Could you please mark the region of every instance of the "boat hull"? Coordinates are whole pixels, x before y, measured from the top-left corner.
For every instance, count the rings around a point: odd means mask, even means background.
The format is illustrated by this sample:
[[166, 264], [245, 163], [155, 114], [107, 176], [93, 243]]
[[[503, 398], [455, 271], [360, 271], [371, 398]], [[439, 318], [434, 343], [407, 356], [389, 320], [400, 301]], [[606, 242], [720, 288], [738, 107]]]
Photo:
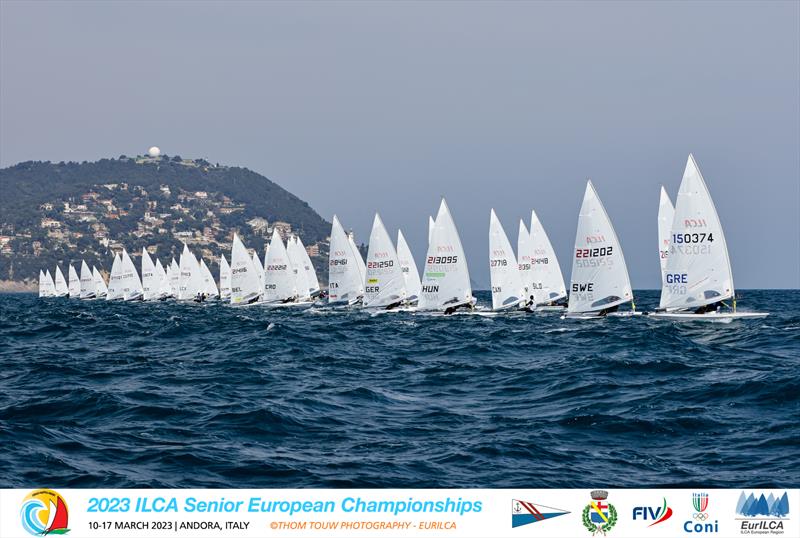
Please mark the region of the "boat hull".
[[762, 319], [768, 316], [770, 313], [750, 312], [712, 312], [703, 314], [672, 312], [654, 312], [649, 314], [649, 317], [676, 321], [697, 321], [710, 322], [727, 323], [737, 319]]

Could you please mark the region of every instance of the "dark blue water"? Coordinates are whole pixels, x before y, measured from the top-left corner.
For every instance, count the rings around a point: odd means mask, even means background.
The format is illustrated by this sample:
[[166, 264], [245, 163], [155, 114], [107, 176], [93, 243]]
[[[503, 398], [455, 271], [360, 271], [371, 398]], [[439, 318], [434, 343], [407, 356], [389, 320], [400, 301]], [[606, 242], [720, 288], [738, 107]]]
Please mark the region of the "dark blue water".
[[[797, 487], [800, 483], [798, 448], [800, 444], [800, 291], [744, 291], [739, 306], [774, 312], [768, 319], [727, 324], [680, 324], [643, 318], [564, 322], [555, 315], [467, 316], [437, 318], [400, 314], [374, 316], [317, 309], [299, 311], [174, 304], [130, 304], [38, 299], [30, 295], [0, 295], [0, 487], [348, 487], [553, 487], [638, 486]], [[653, 292], [639, 292], [639, 307], [652, 306], [658, 296]]]

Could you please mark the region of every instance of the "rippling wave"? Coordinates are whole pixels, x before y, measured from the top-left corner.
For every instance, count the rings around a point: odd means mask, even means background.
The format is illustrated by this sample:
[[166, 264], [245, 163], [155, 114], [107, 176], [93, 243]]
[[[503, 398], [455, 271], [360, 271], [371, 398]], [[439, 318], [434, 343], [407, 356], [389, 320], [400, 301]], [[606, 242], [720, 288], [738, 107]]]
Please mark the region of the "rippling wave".
[[[767, 319], [726, 324], [682, 324], [644, 318], [612, 318], [591, 321], [561, 320], [554, 314], [434, 317], [404, 313], [373, 315], [355, 310], [232, 308], [217, 305], [84, 302], [0, 294], [0, 479], [0, 488], [42, 484], [51, 487], [557, 487], [632, 486], [797, 487], [800, 402], [800, 291], [745, 291], [739, 305], [773, 312]], [[638, 305], [651, 308], [658, 298], [655, 292], [638, 292]]]

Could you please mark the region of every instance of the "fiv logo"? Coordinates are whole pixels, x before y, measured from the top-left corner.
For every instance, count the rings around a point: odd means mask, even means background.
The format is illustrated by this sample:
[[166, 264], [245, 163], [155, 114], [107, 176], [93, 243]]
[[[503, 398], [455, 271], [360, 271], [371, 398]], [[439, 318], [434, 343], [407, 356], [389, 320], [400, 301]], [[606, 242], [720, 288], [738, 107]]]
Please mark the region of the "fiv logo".
[[633, 507], [632, 518], [635, 521], [639, 520], [650, 521], [652, 522], [647, 526], [651, 527], [667, 520], [672, 516], [673, 512], [672, 510], [667, 504], [666, 498], [663, 498], [663, 505], [658, 507], [642, 506]]
[[706, 493], [693, 493], [692, 500], [694, 511], [692, 515], [692, 519], [685, 521], [683, 528], [686, 533], [718, 533], [718, 520], [710, 521], [710, 516], [706, 511], [709, 504], [709, 495]]

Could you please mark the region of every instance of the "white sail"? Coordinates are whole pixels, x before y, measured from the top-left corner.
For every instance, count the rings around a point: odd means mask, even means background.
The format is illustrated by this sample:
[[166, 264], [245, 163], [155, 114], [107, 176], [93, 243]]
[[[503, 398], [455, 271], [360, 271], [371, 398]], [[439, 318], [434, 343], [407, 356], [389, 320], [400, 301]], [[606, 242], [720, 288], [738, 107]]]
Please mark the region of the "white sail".
[[[122, 271], [123, 273], [122, 263], [120, 255], [116, 252], [112, 265], [111, 271], [109, 276], [108, 289], [106, 300], [118, 300], [123, 299], [124, 294], [122, 288]], [[83, 271], [82, 269], [81, 280], [83, 284]]]
[[148, 301], [160, 299], [160, 281], [154, 265], [145, 247], [142, 249], [141, 272], [141, 277], [143, 292], [143, 300]]
[[[348, 239], [359, 270], [361, 286], [363, 287], [365, 281], [366, 275], [366, 266], [360, 250], [356, 244], [355, 241], [353, 232], [351, 231], [348, 235]], [[362, 290], [362, 296], [363, 294], [363, 288]]]
[[530, 232], [522, 219], [520, 219], [518, 231], [517, 254], [519, 272], [523, 287], [524, 299], [524, 304], [535, 305], [535, 299], [533, 291], [533, 272], [532, 263], [533, 249]]
[[221, 300], [228, 301], [231, 295], [231, 269], [223, 253], [220, 258], [219, 270], [220, 276], [219, 284], [220, 298]]
[[448, 311], [462, 305], [474, 305], [467, 263], [458, 233], [446, 202], [443, 198], [436, 218], [430, 244], [428, 248], [424, 272], [422, 278], [421, 295], [417, 306], [422, 310], [439, 310]]
[[298, 248], [297, 252], [302, 261], [303, 267], [306, 273], [306, 280], [308, 284], [310, 297], [315, 297], [320, 291], [319, 281], [307, 250], [306, 249], [299, 236], [295, 236]]
[[54, 295], [58, 297], [66, 297], [69, 293], [69, 289], [65, 278], [60, 268], [60, 266], [56, 266], [55, 272], [54, 289]]
[[298, 299], [306, 300], [310, 299], [310, 286], [308, 280], [307, 273], [303, 264], [303, 257], [299, 251], [300, 248], [295, 236], [291, 236], [287, 241], [286, 246], [287, 254], [295, 276]]
[[500, 310], [517, 307], [524, 299], [524, 288], [519, 268], [510, 243], [502, 225], [496, 215], [493, 208], [490, 213], [489, 240], [489, 251], [490, 273], [492, 296], [492, 310]]
[[38, 295], [40, 298], [47, 297], [47, 286], [44, 272], [40, 269], [39, 273], [38, 282]]
[[273, 229], [273, 232], [267, 253], [265, 273], [265, 287], [264, 302], [285, 302], [293, 299], [298, 296], [297, 283], [297, 278], [286, 248], [277, 229]]
[[180, 268], [178, 263], [173, 257], [170, 264], [169, 269], [170, 269], [169, 276], [170, 296], [177, 299], [179, 291], [180, 279]]
[[158, 258], [156, 256], [155, 269], [158, 280], [158, 293], [160, 300], [170, 296], [171, 293], [170, 288], [169, 277], [167, 272], [163, 266]]
[[127, 301], [140, 299], [143, 294], [142, 284], [133, 262], [125, 249], [123, 249], [122, 260], [122, 283], [123, 299]]
[[95, 295], [98, 299], [106, 297], [108, 289], [101, 273], [93, 265], [92, 273]]
[[70, 298], [80, 298], [80, 278], [77, 272], [71, 263], [68, 270], [68, 277], [69, 281], [68, 285], [69, 293]]
[[252, 254], [251, 262], [255, 270], [259, 285], [260, 291], [260, 295], [263, 296], [265, 292], [265, 272], [264, 267], [261, 262], [258, 256], [256, 251], [254, 250]]
[[682, 181], [678, 193], [669, 241], [669, 252], [659, 308], [670, 310], [692, 309], [734, 297], [734, 285], [726, 241], [718, 215], [704, 180], [693, 156], [689, 155]]
[[407, 298], [407, 302], [414, 302], [418, 301], [421, 291], [421, 284], [420, 277], [413, 255], [401, 230], [398, 230], [397, 249], [397, 253], [400, 265], [404, 275]]
[[202, 292], [206, 294], [207, 297], [212, 298], [218, 298], [220, 294], [212, 274], [202, 258], [200, 260], [200, 275], [202, 279]]
[[428, 225], [428, 245], [430, 245], [433, 239], [433, 234], [435, 226], [435, 222], [433, 218], [434, 217], [429, 216]]
[[79, 278], [80, 286], [80, 290], [79, 297], [82, 299], [89, 299], [98, 297], [92, 271], [83, 259], [81, 263], [80, 280]]
[[568, 309], [570, 313], [597, 312], [634, 300], [622, 250], [614, 229], [591, 181], [588, 181], [579, 216], [575, 244]]
[[48, 269], [46, 269], [44, 277], [44, 283], [45, 297], [53, 297], [56, 295], [55, 286], [52, 276]]
[[177, 300], [184, 301], [194, 300], [198, 294], [202, 292], [202, 281], [200, 265], [185, 243], [180, 257], [179, 266], [180, 271], [179, 276], [178, 293]]
[[536, 305], [543, 305], [559, 301], [567, 296], [566, 289], [560, 265], [550, 241], [536, 213], [532, 209], [530, 230], [531, 240], [530, 244], [533, 250], [531, 260], [532, 276], [530, 288], [534, 296]]
[[251, 258], [242, 242], [236, 233], [234, 235], [231, 256], [231, 293], [230, 302], [234, 305], [248, 304], [258, 299], [263, 294], [263, 286], [260, 284], [256, 269]]
[[675, 209], [663, 185], [660, 192], [660, 198], [658, 216], [658, 239], [660, 262], [662, 281], [662, 288], [666, 282], [666, 268], [669, 251], [669, 238], [671, 234], [671, 229], [674, 218]]
[[328, 303], [345, 302], [349, 304], [356, 303], [364, 294], [364, 282], [356, 256], [360, 256], [342, 226], [336, 215], [333, 215], [329, 252], [329, 274], [328, 279], [329, 287]]
[[384, 307], [396, 305], [404, 301], [406, 297], [405, 280], [394, 245], [378, 214], [376, 212], [370, 237], [366, 266], [366, 277], [363, 303], [365, 307]]

